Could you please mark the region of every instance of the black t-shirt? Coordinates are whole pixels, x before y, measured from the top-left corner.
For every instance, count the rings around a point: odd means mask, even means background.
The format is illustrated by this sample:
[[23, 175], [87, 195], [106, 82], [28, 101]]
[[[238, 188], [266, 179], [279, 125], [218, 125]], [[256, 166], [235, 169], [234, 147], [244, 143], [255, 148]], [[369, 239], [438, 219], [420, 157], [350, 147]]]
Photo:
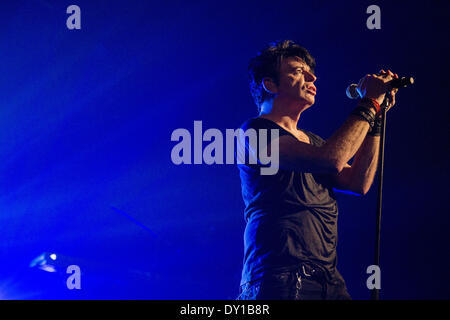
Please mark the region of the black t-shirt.
[[[330, 280], [335, 276], [337, 259], [336, 254], [338, 209], [333, 190], [330, 175], [304, 172], [290, 171], [279, 169], [275, 175], [261, 175], [260, 170], [261, 164], [238, 164], [241, 180], [242, 194], [245, 205], [245, 215], [246, 225], [244, 237], [244, 261], [242, 273], [241, 284], [256, 280], [269, 271], [285, 271], [294, 269], [301, 262], [307, 261], [320, 265], [326, 270]], [[280, 137], [287, 134], [294, 136], [272, 121], [264, 118], [251, 118], [240, 127], [244, 131], [250, 128], [257, 129], [278, 129]], [[325, 142], [322, 138], [308, 131], [304, 131], [310, 139], [312, 145], [319, 146]], [[248, 150], [248, 141], [246, 141], [246, 148]], [[272, 137], [269, 132], [268, 138]]]

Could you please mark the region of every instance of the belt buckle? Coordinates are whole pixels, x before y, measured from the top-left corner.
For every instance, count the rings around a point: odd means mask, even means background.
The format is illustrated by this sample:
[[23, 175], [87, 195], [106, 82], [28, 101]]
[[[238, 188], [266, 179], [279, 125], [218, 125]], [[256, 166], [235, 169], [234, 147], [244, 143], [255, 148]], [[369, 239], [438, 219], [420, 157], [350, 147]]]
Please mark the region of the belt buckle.
[[308, 274], [305, 269], [305, 265], [302, 265], [302, 270], [304, 275], [308, 277], [312, 277], [315, 272], [315, 270], [316, 269], [312, 268], [311, 274]]

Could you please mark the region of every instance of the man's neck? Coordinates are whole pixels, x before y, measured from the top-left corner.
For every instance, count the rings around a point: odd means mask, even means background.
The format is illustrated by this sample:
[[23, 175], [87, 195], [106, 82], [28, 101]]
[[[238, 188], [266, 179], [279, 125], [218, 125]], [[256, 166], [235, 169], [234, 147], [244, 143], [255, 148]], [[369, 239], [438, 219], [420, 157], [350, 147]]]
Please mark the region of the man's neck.
[[282, 104], [282, 102], [276, 100], [268, 101], [264, 102], [259, 116], [273, 121], [292, 132], [296, 132], [298, 125], [301, 113], [310, 106], [306, 105], [299, 105], [298, 102], [294, 104], [290, 104], [288, 103]]

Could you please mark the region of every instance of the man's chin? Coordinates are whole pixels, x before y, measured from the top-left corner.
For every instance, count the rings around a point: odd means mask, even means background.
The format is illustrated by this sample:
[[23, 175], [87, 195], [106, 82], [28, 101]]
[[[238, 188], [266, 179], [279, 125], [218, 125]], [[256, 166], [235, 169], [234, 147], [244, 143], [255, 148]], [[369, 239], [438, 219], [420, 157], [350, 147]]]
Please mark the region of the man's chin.
[[306, 97], [301, 99], [302, 104], [307, 105], [308, 107], [312, 106], [315, 102], [315, 97], [310, 95]]

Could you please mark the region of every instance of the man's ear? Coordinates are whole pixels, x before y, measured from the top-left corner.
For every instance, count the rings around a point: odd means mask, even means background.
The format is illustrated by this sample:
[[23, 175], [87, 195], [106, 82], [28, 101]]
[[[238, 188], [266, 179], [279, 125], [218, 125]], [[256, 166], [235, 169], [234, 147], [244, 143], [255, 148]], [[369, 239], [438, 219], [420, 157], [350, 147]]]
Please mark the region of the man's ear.
[[278, 93], [278, 89], [277, 86], [271, 78], [267, 77], [265, 77], [262, 82], [263, 88], [267, 91], [272, 94], [274, 94]]

